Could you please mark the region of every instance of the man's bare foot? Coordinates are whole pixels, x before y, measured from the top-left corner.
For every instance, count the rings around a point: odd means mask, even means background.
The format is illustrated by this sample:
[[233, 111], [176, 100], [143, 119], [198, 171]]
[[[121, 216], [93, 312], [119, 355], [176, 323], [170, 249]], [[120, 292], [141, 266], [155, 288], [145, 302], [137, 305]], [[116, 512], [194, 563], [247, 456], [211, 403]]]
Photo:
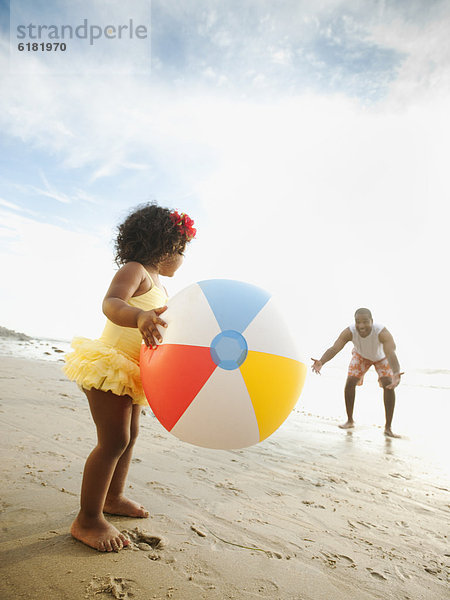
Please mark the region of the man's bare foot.
[[352, 420], [347, 420], [347, 422], [339, 425], [339, 428], [344, 429], [349, 429], [354, 427], [354, 421]]
[[129, 544], [129, 540], [103, 517], [92, 519], [86, 518], [78, 515], [72, 525], [71, 530], [71, 534], [74, 538], [95, 549], [101, 552], [109, 552], [113, 551], [117, 552]]
[[401, 435], [395, 434], [392, 431], [390, 427], [386, 427], [384, 431], [385, 436], [393, 438], [401, 438]]
[[124, 516], [143, 518], [147, 518], [149, 516], [149, 512], [140, 504], [121, 495], [117, 497], [106, 499], [103, 512], [110, 514]]

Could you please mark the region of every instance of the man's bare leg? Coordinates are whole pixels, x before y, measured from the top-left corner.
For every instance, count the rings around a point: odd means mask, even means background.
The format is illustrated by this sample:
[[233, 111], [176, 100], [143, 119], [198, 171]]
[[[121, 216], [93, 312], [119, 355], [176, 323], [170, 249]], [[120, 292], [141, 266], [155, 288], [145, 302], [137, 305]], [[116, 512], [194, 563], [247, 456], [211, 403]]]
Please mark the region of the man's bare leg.
[[354, 427], [353, 413], [355, 397], [355, 392], [356, 386], [358, 382], [358, 378], [349, 376], [347, 379], [344, 392], [345, 399], [345, 403], [347, 415], [347, 419], [346, 423], [338, 425], [342, 429], [350, 429]]
[[395, 405], [395, 391], [392, 389], [387, 389], [387, 385], [391, 383], [391, 378], [381, 378], [380, 382], [384, 390], [384, 395], [385, 417], [386, 417], [384, 434], [389, 437], [396, 438], [400, 438], [401, 436], [393, 433], [391, 428]]

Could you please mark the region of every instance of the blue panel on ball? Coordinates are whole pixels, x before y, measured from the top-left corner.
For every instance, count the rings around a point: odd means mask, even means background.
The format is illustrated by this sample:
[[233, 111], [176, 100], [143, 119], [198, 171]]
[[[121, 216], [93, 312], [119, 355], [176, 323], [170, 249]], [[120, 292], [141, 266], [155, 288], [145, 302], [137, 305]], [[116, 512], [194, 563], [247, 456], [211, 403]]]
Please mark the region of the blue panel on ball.
[[243, 282], [225, 279], [215, 279], [211, 280], [205, 280], [198, 283], [209, 303], [222, 331], [229, 330], [233, 330], [242, 333], [269, 300], [271, 296], [268, 292], [256, 286]]
[[216, 336], [211, 343], [210, 350], [211, 356], [215, 364], [221, 368], [227, 370], [233, 370], [239, 368], [247, 357], [248, 349], [247, 343], [244, 337], [236, 331], [232, 330], [226, 330]]

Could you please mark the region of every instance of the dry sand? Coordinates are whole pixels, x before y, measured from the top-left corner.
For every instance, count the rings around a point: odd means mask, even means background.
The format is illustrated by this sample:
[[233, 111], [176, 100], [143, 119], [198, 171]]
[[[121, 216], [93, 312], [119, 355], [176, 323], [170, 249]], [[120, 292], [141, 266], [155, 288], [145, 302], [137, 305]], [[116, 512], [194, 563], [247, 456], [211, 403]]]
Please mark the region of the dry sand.
[[364, 433], [341, 431], [332, 423], [297, 415], [268, 440], [252, 448], [238, 451], [210, 451], [181, 443], [163, 429], [150, 413], [144, 417], [129, 480], [129, 496], [144, 503], [151, 512], [149, 520], [109, 517], [119, 529], [129, 531], [134, 543], [119, 554], [100, 554], [72, 538], [68, 532], [77, 509], [83, 463], [95, 440], [87, 404], [79, 390], [64, 378], [57, 363], [6, 357], [0, 358], [1, 464], [2, 468], [0, 599], [93, 599], [130, 598], [134, 600], [165, 599], [250, 599], [311, 600], [368, 599], [443, 600], [448, 598], [449, 516], [448, 484], [430, 473], [422, 472], [401, 450], [402, 440], [385, 440], [379, 430], [373, 440]]

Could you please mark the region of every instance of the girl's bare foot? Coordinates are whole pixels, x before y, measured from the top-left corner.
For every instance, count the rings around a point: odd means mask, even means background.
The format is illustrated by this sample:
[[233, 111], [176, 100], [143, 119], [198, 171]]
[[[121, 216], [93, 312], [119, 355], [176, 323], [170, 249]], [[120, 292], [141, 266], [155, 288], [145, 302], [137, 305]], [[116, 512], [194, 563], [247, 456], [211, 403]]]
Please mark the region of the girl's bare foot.
[[78, 515], [72, 525], [71, 530], [71, 534], [74, 538], [95, 549], [102, 552], [109, 552], [113, 551], [117, 552], [129, 544], [129, 540], [112, 525], [102, 517], [96, 518], [88, 518]]
[[132, 517], [145, 518], [149, 517], [149, 512], [140, 504], [122, 495], [115, 497], [106, 499], [103, 511], [109, 514]]
[[339, 428], [344, 429], [349, 429], [354, 427], [354, 421], [352, 420], [347, 420], [347, 422], [339, 425]]

